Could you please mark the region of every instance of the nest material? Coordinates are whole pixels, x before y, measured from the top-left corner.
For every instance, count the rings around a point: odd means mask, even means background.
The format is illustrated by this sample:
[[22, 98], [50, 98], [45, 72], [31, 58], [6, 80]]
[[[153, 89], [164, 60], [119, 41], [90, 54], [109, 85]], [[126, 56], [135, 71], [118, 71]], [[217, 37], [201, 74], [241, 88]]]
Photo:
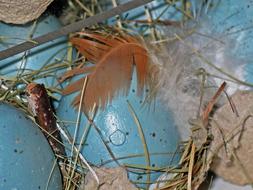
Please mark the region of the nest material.
[[242, 185], [249, 184], [253, 184], [253, 163], [252, 165], [253, 149], [252, 145], [253, 143], [253, 121], [252, 117], [253, 111], [253, 92], [247, 91], [238, 91], [233, 95], [231, 99], [234, 106], [237, 110], [231, 110], [231, 103], [227, 103], [216, 112], [213, 119], [211, 123], [211, 127], [212, 133], [214, 138], [211, 145], [209, 156], [217, 155], [212, 166], [212, 170], [218, 175], [222, 177], [226, 180], [235, 184]]
[[[227, 145], [233, 149], [235, 148], [237, 157], [241, 164], [233, 167], [228, 167], [220, 162], [219, 159], [215, 160], [215, 164], [213, 166], [214, 171], [218, 174], [224, 177], [229, 180], [234, 180], [243, 181], [243, 183], [249, 182], [248, 177], [242, 169], [241, 165], [245, 165], [250, 164], [250, 159], [253, 155], [249, 155], [251, 151], [247, 151], [251, 148], [249, 146], [243, 146], [246, 148], [241, 148], [237, 146], [239, 145], [248, 145], [252, 144], [250, 140], [250, 136], [251, 132], [248, 129], [248, 121], [251, 122], [249, 119], [243, 129], [247, 130], [247, 134], [240, 132], [240, 136], [245, 140], [239, 141], [237, 140], [241, 138], [236, 138], [235, 142], [236, 146], [234, 146], [234, 143], [224, 143], [220, 131], [212, 131], [214, 136], [214, 140], [212, 143], [212, 148], [208, 158], [207, 156], [209, 148], [211, 142], [209, 137], [206, 133], [204, 140], [200, 141], [202, 142], [196, 146], [196, 142], [192, 138], [186, 142], [183, 147], [183, 152], [179, 166], [176, 168], [170, 168], [167, 173], [171, 174], [172, 172], [173, 176], [164, 183], [160, 182], [159, 189], [188, 189], [190, 190], [197, 189], [201, 183], [205, 180], [206, 175], [209, 169], [209, 166], [212, 161], [213, 156], [217, 153], [217, 144], [221, 144], [222, 149], [218, 155], [222, 158], [228, 158], [227, 149], [225, 145]], [[253, 99], [253, 94], [247, 95], [244, 92], [241, 99], [239, 95], [238, 102], [243, 99], [244, 103], [237, 106], [238, 113], [242, 114], [240, 118], [242, 119], [243, 115], [245, 106], [251, 107], [249, 103]], [[21, 17], [17, 13], [11, 12], [16, 15], [9, 16], [9, 19], [13, 19], [17, 22], [24, 23], [29, 21], [28, 17], [34, 19], [40, 14], [33, 11], [30, 11], [26, 18], [20, 19]], [[221, 133], [225, 136], [230, 133], [229, 127], [231, 127], [228, 123], [236, 123], [235, 121], [239, 121], [238, 117], [233, 118], [227, 123], [226, 124], [227, 120], [222, 121], [218, 116], [214, 116], [219, 119], [222, 123], [220, 123], [224, 129], [225, 133]], [[217, 114], [221, 112], [227, 113], [228, 118], [234, 117], [234, 113], [231, 113], [231, 109], [228, 102], [224, 107], [219, 110]], [[22, 4], [26, 8], [30, 8], [36, 3], [31, 3], [26, 1]], [[83, 178], [78, 175], [79, 177], [74, 179], [76, 184], [79, 184]], [[1, 14], [1, 11], [4, 10], [1, 6], [5, 6], [2, 3], [0, 6], [0, 19], [6, 15]], [[44, 6], [48, 6], [51, 1], [42, 1], [45, 2]], [[14, 96], [8, 99], [14, 103], [19, 101], [13, 100]], [[90, 178], [95, 179], [91, 176], [85, 175], [86, 180]], [[29, 14], [39, 14], [34, 16], [33, 18]], [[21, 6], [17, 6], [18, 8], [23, 9], [25, 8]], [[6, 5], [10, 4], [10, 1], [6, 1]], [[236, 99], [234, 99], [235, 104], [238, 104]], [[188, 69], [192, 73], [193, 69]], [[75, 185], [73, 185], [72, 189], [75, 189]], [[67, 178], [68, 174], [63, 175]], [[5, 21], [8, 22], [14, 22], [12, 21]], [[15, 2], [13, 3], [17, 3], [21, 1]], [[27, 11], [27, 9], [21, 11]], [[188, 84], [192, 86], [192, 83]], [[199, 84], [194, 86], [200, 86]], [[212, 124], [213, 129], [215, 129]], [[26, 110], [26, 107], [23, 108]], [[230, 152], [231, 154], [234, 152]], [[241, 172], [237, 172], [240, 170]]]
[[79, 190], [92, 190], [96, 189], [105, 190], [111, 189], [109, 190], [137, 190], [137, 188], [128, 180], [127, 173], [125, 169], [121, 167], [111, 168], [106, 168], [102, 167], [100, 168], [96, 168], [94, 169], [100, 180], [100, 184], [98, 184], [94, 178], [94, 176], [89, 172], [86, 176], [84, 181], [80, 186]]

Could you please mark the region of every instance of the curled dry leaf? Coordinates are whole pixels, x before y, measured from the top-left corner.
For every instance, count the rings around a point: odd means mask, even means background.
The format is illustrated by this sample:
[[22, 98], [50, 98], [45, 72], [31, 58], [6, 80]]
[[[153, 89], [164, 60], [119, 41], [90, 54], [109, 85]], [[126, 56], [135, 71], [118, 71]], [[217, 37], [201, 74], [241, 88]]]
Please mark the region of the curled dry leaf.
[[253, 146], [252, 148], [253, 140], [253, 117], [253, 92], [247, 91], [238, 91], [231, 98], [237, 110], [237, 114], [232, 110], [229, 102], [219, 109], [215, 114], [212, 122], [211, 123], [211, 128], [214, 139], [213, 139], [209, 153], [209, 157], [215, 155], [214, 162], [212, 166], [212, 170], [218, 175], [222, 177], [226, 180], [238, 185], [253, 184], [253, 165], [252, 161], [253, 155]]
[[[94, 33], [81, 33], [81, 37], [74, 37], [69, 41], [76, 47], [80, 53], [86, 57], [89, 62], [96, 63], [92, 66], [85, 66], [81, 68], [78, 67], [64, 74], [61, 79], [61, 82], [72, 76], [83, 73], [87, 74], [88, 80], [83, 101], [83, 112], [89, 112], [95, 104], [103, 108], [108, 102], [111, 102], [114, 97], [118, 95], [127, 95], [130, 86], [134, 65], [136, 68], [138, 87], [138, 94], [141, 95], [144, 87], [147, 83], [148, 67], [148, 55], [147, 51], [139, 41], [133, 37], [128, 35], [117, 36]], [[63, 91], [64, 95], [79, 91], [82, 89], [83, 82], [86, 78], [82, 78], [67, 86]], [[75, 107], [79, 105], [81, 94], [78, 94], [72, 103]]]
[[128, 179], [126, 170], [120, 167], [115, 167], [117, 168], [96, 168], [94, 169], [100, 181], [100, 184], [97, 184], [97, 183], [93, 176], [90, 172], [86, 175], [85, 180], [86, 181], [82, 184], [81, 185], [79, 189], [82, 190], [93, 190], [97, 189], [102, 190], [137, 190], [137, 189]]
[[5, 0], [1, 0], [0, 3], [0, 20], [5, 22], [7, 23], [20, 24], [24, 24], [28, 22], [36, 19], [45, 11], [48, 6], [53, 0]]

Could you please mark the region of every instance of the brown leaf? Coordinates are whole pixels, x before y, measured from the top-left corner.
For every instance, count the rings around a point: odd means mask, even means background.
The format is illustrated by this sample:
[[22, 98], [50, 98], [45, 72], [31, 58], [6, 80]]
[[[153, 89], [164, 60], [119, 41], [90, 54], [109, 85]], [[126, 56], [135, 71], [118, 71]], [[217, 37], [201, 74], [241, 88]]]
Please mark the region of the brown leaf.
[[[146, 49], [134, 38], [128, 35], [120, 36], [103, 35], [96, 33], [80, 33], [83, 38], [75, 37], [70, 40], [77, 49], [82, 54], [91, 62], [95, 63], [95, 66], [87, 72], [87, 68], [78, 68], [68, 72], [61, 78], [64, 79], [68, 78], [68, 76], [82, 73], [91, 72], [88, 75], [88, 81], [83, 101], [84, 106], [82, 111], [86, 112], [90, 111], [95, 103], [103, 108], [107, 103], [112, 101], [113, 97], [119, 95], [127, 95], [130, 86], [133, 70], [133, 65], [136, 65], [136, 69], [138, 85], [138, 95], [142, 94], [143, 89], [147, 82], [148, 68], [148, 54]], [[74, 92], [82, 90], [83, 79], [79, 79], [79, 80], [69, 85], [63, 90], [63, 94], [70, 94]], [[73, 106], [78, 106], [80, 101], [80, 93], [73, 101]]]
[[253, 111], [253, 91], [237, 91], [231, 98], [239, 114], [238, 116], [232, 109], [229, 102], [222, 107], [217, 110], [214, 115], [211, 123], [211, 127], [213, 139], [209, 153], [209, 156], [215, 156], [214, 162], [212, 166], [212, 169], [217, 175], [230, 182], [239, 185], [252, 184], [253, 180], [253, 166], [252, 162], [253, 154], [253, 137], [253, 117], [252, 119]]
[[80, 186], [79, 190], [93, 190], [97, 189], [102, 190], [137, 190], [137, 189], [128, 179], [126, 170], [121, 167], [111, 168], [106, 168], [102, 167], [100, 168], [94, 168], [95, 171], [98, 176], [99, 180], [100, 180], [100, 184], [97, 184], [97, 183], [93, 176], [90, 172], [86, 175], [85, 180]]

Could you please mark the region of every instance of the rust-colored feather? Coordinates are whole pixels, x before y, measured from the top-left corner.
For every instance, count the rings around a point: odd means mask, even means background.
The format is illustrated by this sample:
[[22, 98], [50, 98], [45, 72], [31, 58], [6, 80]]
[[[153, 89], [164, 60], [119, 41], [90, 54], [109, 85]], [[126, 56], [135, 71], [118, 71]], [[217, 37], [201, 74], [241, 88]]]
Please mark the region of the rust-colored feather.
[[[125, 35], [121, 37], [118, 36], [104, 35], [96, 33], [81, 33], [81, 37], [75, 37], [70, 40], [73, 45], [77, 48], [80, 53], [86, 57], [88, 61], [95, 63], [95, 66], [89, 67], [77, 68], [71, 71], [69, 71], [62, 76], [62, 81], [69, 77], [74, 75], [88, 72], [88, 80], [83, 100], [84, 107], [82, 111], [87, 112], [91, 110], [94, 104], [103, 107], [109, 102], [111, 102], [114, 97], [120, 94], [127, 95], [131, 81], [133, 69], [133, 65], [136, 65], [136, 69], [138, 86], [138, 95], [142, 94], [143, 89], [146, 84], [148, 73], [148, 55], [147, 51], [135, 38], [128, 35]], [[81, 90], [83, 84], [84, 78], [82, 78], [69, 85], [63, 90], [63, 94], [69, 94]], [[79, 105], [81, 95], [75, 97], [73, 103], [74, 107]]]

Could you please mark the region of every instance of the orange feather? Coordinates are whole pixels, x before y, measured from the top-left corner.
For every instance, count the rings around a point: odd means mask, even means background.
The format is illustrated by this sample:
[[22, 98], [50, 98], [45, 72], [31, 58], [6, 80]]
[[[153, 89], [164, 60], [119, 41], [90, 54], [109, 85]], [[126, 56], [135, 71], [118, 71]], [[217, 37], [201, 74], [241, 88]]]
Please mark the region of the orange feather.
[[[83, 100], [84, 105], [82, 111], [89, 112], [95, 104], [103, 108], [109, 102], [111, 102], [114, 97], [120, 95], [127, 95], [130, 86], [134, 64], [136, 68], [138, 87], [138, 95], [141, 95], [147, 82], [148, 70], [148, 54], [146, 49], [134, 38], [128, 35], [120, 36], [104, 35], [96, 33], [81, 33], [82, 37], [74, 37], [69, 41], [76, 47], [80, 53], [86, 57], [88, 61], [95, 63], [95, 66], [89, 67], [77, 68], [65, 73], [62, 77], [62, 81], [71, 76], [87, 72], [88, 80]], [[64, 95], [73, 93], [82, 89], [82, 86], [85, 79], [81, 78], [66, 87], [63, 91]], [[79, 105], [81, 95], [79, 94], [74, 100], [72, 104], [76, 107]]]

